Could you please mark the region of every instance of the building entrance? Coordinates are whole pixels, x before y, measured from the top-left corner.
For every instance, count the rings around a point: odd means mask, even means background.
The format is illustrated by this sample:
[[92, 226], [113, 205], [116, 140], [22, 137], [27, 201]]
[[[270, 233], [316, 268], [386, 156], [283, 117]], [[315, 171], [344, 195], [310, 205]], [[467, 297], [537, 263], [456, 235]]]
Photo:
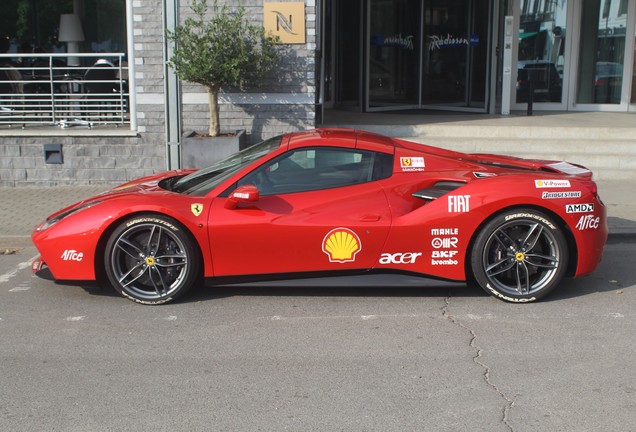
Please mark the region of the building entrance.
[[467, 111], [486, 112], [489, 105], [490, 73], [490, 60], [492, 56], [492, 0], [459, 0], [451, 2], [442, 0], [328, 0], [326, 4], [325, 43], [325, 100], [328, 106], [368, 111], [429, 108]]

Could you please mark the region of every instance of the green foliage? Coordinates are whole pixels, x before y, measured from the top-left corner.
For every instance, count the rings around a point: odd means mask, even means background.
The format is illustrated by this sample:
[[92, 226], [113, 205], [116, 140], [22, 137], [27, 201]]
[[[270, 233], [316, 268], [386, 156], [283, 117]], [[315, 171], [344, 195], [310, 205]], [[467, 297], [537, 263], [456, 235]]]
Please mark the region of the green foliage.
[[265, 34], [263, 27], [252, 23], [246, 18], [244, 8], [240, 7], [235, 11], [230, 11], [227, 6], [219, 7], [215, 0], [212, 15], [208, 20], [205, 16], [208, 8], [206, 0], [194, 0], [191, 8], [195, 17], [186, 19], [183, 25], [176, 28], [174, 32], [168, 31], [168, 38], [176, 43], [174, 54], [170, 59], [170, 64], [180, 79], [204, 85], [211, 93], [225, 87], [236, 87], [243, 89], [247, 86], [259, 84], [278, 61], [278, 52], [275, 45], [277, 39]]

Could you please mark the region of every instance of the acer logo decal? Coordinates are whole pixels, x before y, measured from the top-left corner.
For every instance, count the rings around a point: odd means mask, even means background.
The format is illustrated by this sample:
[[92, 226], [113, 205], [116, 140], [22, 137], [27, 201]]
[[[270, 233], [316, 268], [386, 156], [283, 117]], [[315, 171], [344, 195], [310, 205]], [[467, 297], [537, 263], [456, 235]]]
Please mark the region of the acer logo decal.
[[65, 250], [61, 256], [61, 259], [65, 261], [82, 261], [83, 257], [83, 253], [75, 250]]
[[405, 253], [394, 253], [396, 254], [386, 253], [382, 254], [379, 260], [379, 264], [413, 264], [422, 253], [416, 253], [409, 252]]

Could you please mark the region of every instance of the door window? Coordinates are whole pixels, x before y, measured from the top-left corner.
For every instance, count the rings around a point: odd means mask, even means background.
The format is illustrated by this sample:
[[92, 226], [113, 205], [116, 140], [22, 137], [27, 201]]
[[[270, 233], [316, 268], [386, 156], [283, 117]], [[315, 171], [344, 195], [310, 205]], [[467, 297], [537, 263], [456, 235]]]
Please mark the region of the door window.
[[261, 195], [282, 194], [310, 191], [355, 185], [390, 176], [390, 170], [383, 169], [387, 166], [392, 167], [392, 155], [363, 151], [321, 147], [301, 149], [289, 152], [257, 169], [239, 181], [238, 185], [254, 184], [258, 189]]
[[420, 53], [419, 20], [419, 2], [413, 2], [409, 0], [370, 0], [370, 7], [369, 69], [368, 86], [369, 108], [387, 106], [414, 105], [418, 104], [418, 73]]

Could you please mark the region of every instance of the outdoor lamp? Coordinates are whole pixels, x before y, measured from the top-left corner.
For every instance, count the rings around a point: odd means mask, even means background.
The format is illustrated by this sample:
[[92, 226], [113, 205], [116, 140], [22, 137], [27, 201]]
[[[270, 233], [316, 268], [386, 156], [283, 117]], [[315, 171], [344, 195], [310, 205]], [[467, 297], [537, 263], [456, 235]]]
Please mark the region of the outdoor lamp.
[[[62, 14], [60, 17], [60, 21], [58, 41], [67, 43], [67, 52], [70, 54], [79, 52], [79, 42], [84, 41], [84, 35], [79, 16], [76, 14]], [[79, 66], [80, 64], [79, 57], [75, 56], [69, 56], [67, 62], [67, 66]]]

